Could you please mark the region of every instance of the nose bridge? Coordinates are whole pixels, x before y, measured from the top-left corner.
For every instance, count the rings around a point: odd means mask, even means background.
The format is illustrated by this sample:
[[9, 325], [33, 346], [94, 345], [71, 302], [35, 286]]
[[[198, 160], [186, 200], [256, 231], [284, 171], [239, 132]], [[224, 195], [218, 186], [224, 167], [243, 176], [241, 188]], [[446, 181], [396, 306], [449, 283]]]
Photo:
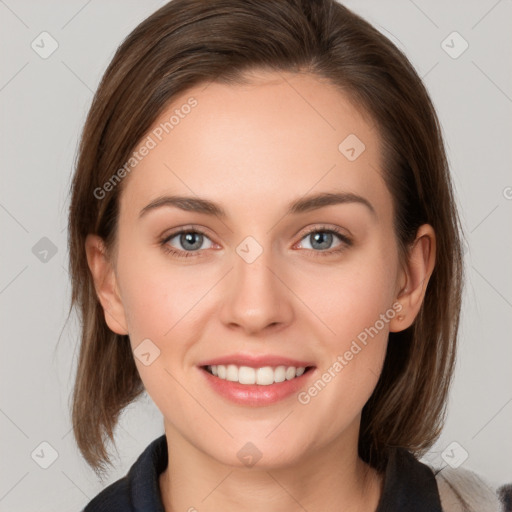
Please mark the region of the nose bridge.
[[253, 332], [263, 329], [269, 325], [289, 322], [291, 315], [291, 305], [286, 293], [286, 288], [281, 281], [275, 276], [280, 274], [276, 264], [277, 259], [272, 250], [270, 236], [265, 237], [259, 236], [259, 240], [252, 236], [247, 236], [235, 249], [233, 261], [234, 268], [229, 277], [229, 291], [222, 310], [223, 321], [228, 324], [237, 324], [244, 329]]

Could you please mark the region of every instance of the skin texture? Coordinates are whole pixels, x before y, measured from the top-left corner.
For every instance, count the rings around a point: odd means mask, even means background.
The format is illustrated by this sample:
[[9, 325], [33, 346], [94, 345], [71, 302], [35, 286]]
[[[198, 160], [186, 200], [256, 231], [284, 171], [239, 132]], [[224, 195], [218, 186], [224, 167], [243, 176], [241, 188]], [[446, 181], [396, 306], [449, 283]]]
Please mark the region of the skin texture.
[[[146, 156], [123, 182], [116, 251], [110, 261], [105, 255], [100, 238], [89, 234], [86, 245], [88, 260], [108, 326], [116, 333], [129, 334], [133, 350], [147, 337], [160, 349], [160, 355], [149, 367], [134, 358], [146, 390], [163, 415], [169, 451], [169, 467], [160, 477], [161, 494], [166, 511], [190, 510], [294, 511], [375, 510], [382, 490], [382, 477], [358, 458], [357, 447], [361, 410], [375, 388], [383, 364], [389, 331], [399, 331], [411, 325], [420, 308], [434, 264], [435, 234], [428, 224], [421, 227], [406, 264], [401, 266], [393, 224], [392, 198], [382, 177], [378, 130], [348, 98], [331, 85], [308, 74], [259, 73], [246, 85], [203, 84], [178, 96], [155, 123], [155, 128], [193, 95], [199, 104]], [[268, 407], [251, 407], [230, 403], [206, 386], [198, 364], [207, 359], [238, 352], [287, 356], [315, 362], [317, 378], [349, 349], [352, 341], [398, 301], [401, 309], [336, 376], [305, 406], [294, 395]], [[139, 218], [140, 210], [159, 196], [173, 194], [202, 197], [219, 203], [229, 215], [226, 219], [171, 207], [154, 209]], [[285, 214], [289, 202], [320, 192], [350, 192], [368, 199], [376, 213], [358, 202], [338, 204], [299, 214]], [[207, 232], [199, 251], [190, 250], [197, 238], [183, 246], [179, 235], [166, 242], [175, 249], [194, 254], [184, 259], [165, 252], [159, 242], [179, 227], [197, 228]], [[365, 143], [365, 150], [352, 162], [337, 147], [351, 133]], [[254, 238], [264, 252], [249, 264], [235, 250], [248, 235]], [[306, 230], [315, 228], [322, 232], [334, 226], [353, 241], [349, 246], [335, 235], [322, 247]], [[263, 456], [253, 467], [247, 467], [236, 455], [247, 442], [253, 443]], [[322, 256], [341, 247], [340, 253]]]

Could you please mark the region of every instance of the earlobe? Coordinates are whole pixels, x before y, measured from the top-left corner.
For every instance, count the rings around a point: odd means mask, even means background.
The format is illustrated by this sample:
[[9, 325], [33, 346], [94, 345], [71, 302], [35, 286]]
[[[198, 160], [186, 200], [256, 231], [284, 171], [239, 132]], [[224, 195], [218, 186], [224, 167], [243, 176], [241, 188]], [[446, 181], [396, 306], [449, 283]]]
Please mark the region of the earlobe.
[[93, 278], [96, 293], [104, 312], [106, 322], [109, 328], [114, 332], [121, 335], [128, 334], [124, 309], [119, 292], [115, 273], [111, 262], [108, 257], [103, 239], [97, 235], [89, 234], [86, 238], [85, 247], [88, 264], [90, 270]]
[[424, 224], [418, 229], [416, 238], [409, 251], [406, 265], [401, 276], [402, 282], [396, 300], [400, 303], [401, 308], [397, 315], [390, 322], [390, 332], [398, 332], [404, 330], [412, 325], [420, 309], [424, 299], [428, 283], [433, 271], [435, 265], [436, 243], [436, 239], [434, 229], [429, 224]]

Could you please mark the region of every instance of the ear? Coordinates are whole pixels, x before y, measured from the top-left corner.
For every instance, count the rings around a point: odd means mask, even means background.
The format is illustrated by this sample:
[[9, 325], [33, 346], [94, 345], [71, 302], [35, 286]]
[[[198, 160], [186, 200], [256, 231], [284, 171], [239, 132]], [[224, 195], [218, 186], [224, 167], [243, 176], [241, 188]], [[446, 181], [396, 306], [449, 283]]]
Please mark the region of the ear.
[[434, 229], [429, 224], [424, 224], [418, 229], [416, 238], [409, 250], [406, 263], [400, 274], [399, 289], [397, 297], [397, 301], [402, 306], [400, 310], [397, 309], [398, 314], [390, 321], [390, 332], [398, 332], [404, 330], [412, 325], [422, 305], [429, 280], [432, 274], [435, 265], [436, 243], [436, 239]]
[[108, 257], [103, 239], [97, 235], [90, 234], [86, 237], [85, 248], [87, 257], [88, 265], [92, 275], [97, 296], [103, 308], [106, 322], [109, 328], [115, 333], [122, 335], [128, 334], [126, 319], [123, 305], [120, 296], [115, 273], [112, 263]]

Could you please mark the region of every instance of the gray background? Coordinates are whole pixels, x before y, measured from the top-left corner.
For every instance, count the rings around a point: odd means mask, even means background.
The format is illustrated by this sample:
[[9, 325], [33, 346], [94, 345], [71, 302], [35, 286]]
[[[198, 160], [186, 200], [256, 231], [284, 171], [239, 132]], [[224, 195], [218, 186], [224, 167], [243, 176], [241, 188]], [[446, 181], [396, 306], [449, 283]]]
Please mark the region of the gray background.
[[[0, 303], [2, 334], [0, 421], [1, 439], [0, 511], [78, 511], [105, 486], [123, 476], [143, 449], [164, 430], [160, 413], [147, 394], [126, 409], [117, 431], [118, 453], [116, 468], [107, 480], [99, 483], [78, 452], [71, 431], [68, 405], [76, 364], [78, 331], [75, 319], [65, 325], [70, 289], [67, 272], [66, 223], [69, 184], [79, 136], [94, 91], [117, 46], [138, 23], [165, 3], [154, 0], [81, 0], [55, 1], [0, 0], [1, 64], [0, 68], [1, 156], [0, 224], [2, 241], [2, 263], [0, 269]], [[457, 370], [449, 404], [447, 423], [440, 440], [424, 459], [437, 467], [447, 466], [446, 454], [460, 462], [467, 451], [468, 457], [460, 467], [475, 470], [495, 486], [512, 480], [512, 388], [511, 384], [512, 274], [511, 268], [512, 152], [512, 2], [508, 0], [453, 1], [399, 0], [352, 0], [345, 3], [368, 20], [405, 51], [429, 89], [441, 120], [467, 240], [467, 287], [464, 302]], [[42, 47], [40, 34], [45, 30], [58, 42], [58, 49], [45, 60], [31, 48], [32, 41]], [[50, 39], [45, 39], [44, 49], [50, 49]], [[466, 40], [470, 47], [459, 55]], [[448, 37], [455, 30], [461, 35]]]

